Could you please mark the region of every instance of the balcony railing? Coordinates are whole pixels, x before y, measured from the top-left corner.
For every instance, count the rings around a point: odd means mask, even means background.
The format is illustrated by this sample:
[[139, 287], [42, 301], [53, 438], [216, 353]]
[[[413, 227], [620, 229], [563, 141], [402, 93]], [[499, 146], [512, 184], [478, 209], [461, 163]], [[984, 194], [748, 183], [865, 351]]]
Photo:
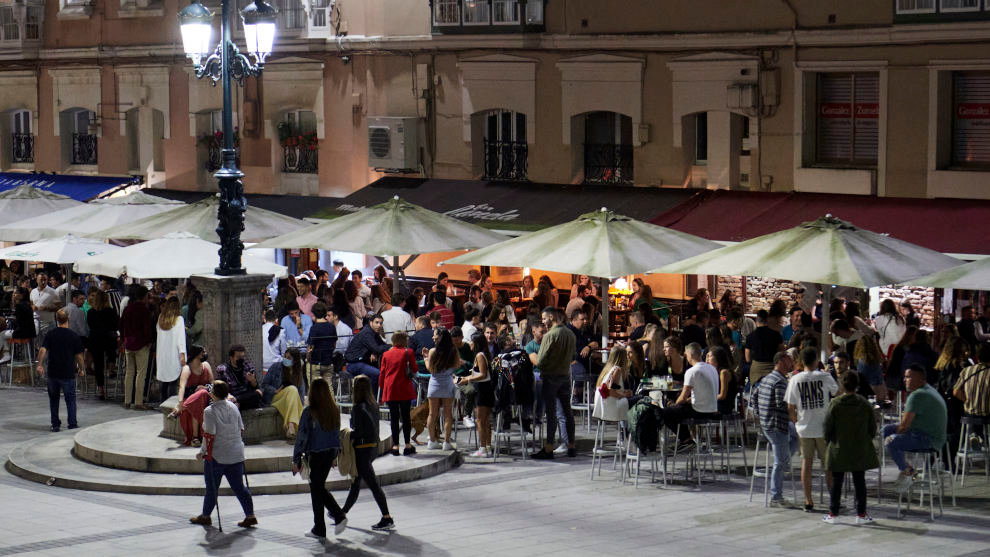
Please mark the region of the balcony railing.
[[222, 165], [222, 149], [220, 144], [207, 146], [207, 158], [205, 164], [206, 171], [214, 172], [220, 169]]
[[528, 144], [524, 142], [487, 140], [483, 141], [484, 157], [484, 172], [483, 179], [490, 180], [523, 181], [527, 180], [528, 160]]
[[285, 173], [318, 174], [318, 148], [316, 144], [310, 145], [302, 144], [304, 145], [287, 145], [283, 146], [283, 167], [282, 171]]
[[34, 155], [33, 151], [34, 143], [32, 134], [16, 133], [12, 133], [12, 163], [34, 163]]
[[98, 140], [97, 135], [74, 133], [72, 135], [72, 158], [71, 163], [75, 165], [96, 165], [98, 160], [98, 154], [97, 150]]
[[633, 184], [633, 149], [631, 145], [625, 144], [585, 144], [584, 153], [585, 183], [596, 184]]
[[433, 33], [498, 33], [541, 32], [545, 29], [544, 22], [544, 0], [430, 0], [432, 15]]

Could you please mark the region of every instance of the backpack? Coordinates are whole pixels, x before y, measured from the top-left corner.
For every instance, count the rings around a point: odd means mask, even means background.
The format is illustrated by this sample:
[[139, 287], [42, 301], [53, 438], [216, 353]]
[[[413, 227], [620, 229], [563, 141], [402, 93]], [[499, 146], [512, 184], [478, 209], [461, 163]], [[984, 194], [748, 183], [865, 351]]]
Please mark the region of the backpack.
[[503, 410], [513, 405], [521, 405], [525, 406], [533, 404], [533, 368], [528, 356], [523, 350], [513, 349], [497, 355], [492, 363], [492, 380], [494, 385], [496, 401], [494, 411]]
[[639, 448], [643, 456], [651, 452], [656, 452], [659, 442], [659, 429], [662, 424], [658, 416], [658, 409], [646, 399], [642, 399], [626, 412], [630, 430], [630, 438]]

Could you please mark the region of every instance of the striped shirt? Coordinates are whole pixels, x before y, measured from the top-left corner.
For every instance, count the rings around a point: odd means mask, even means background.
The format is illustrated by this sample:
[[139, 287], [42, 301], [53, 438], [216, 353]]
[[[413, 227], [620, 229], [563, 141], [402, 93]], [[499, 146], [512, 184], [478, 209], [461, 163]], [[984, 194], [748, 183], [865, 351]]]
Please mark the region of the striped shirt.
[[757, 384], [756, 413], [759, 418], [761, 426], [764, 432], [789, 432], [790, 418], [787, 408], [786, 395], [787, 380], [778, 370], [774, 370]]
[[985, 363], [964, 368], [953, 388], [954, 392], [961, 390], [965, 395], [964, 412], [969, 415], [978, 416], [990, 416], [990, 368]]

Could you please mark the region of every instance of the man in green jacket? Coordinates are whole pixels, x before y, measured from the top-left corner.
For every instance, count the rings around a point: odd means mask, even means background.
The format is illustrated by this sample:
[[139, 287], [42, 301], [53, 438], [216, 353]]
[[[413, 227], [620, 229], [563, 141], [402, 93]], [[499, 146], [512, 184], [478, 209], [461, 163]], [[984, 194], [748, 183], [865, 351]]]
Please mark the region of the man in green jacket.
[[575, 441], [575, 424], [570, 402], [571, 394], [570, 367], [576, 348], [576, 336], [566, 327], [564, 314], [559, 308], [547, 307], [542, 311], [542, 320], [548, 331], [543, 337], [538, 354], [536, 366], [540, 371], [543, 384], [542, 393], [544, 404], [547, 430], [544, 448], [533, 455], [533, 459], [554, 459], [553, 448], [557, 424], [556, 410], [558, 400], [564, 414], [568, 445], [567, 453], [570, 458], [576, 456]]
[[873, 407], [866, 399], [856, 393], [860, 377], [857, 373], [847, 372], [839, 378], [844, 393], [831, 401], [825, 418], [824, 437], [827, 443], [825, 466], [832, 476], [832, 483], [830, 487], [830, 512], [822, 519], [829, 524], [834, 524], [839, 511], [845, 472], [851, 472], [855, 492], [857, 524], [868, 524], [874, 520], [866, 513], [866, 497], [865, 470], [878, 468], [880, 464], [873, 442], [877, 429]]

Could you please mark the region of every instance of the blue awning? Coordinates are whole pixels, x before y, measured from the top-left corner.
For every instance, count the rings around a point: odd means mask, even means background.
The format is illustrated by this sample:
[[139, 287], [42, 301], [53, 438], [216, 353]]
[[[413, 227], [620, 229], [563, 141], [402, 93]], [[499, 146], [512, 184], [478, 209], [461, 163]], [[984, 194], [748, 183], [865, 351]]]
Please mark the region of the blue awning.
[[0, 191], [5, 191], [26, 184], [36, 188], [67, 196], [78, 201], [86, 202], [99, 196], [104, 193], [123, 186], [141, 184], [141, 178], [112, 176], [81, 176], [77, 175], [8, 173], [0, 172]]

